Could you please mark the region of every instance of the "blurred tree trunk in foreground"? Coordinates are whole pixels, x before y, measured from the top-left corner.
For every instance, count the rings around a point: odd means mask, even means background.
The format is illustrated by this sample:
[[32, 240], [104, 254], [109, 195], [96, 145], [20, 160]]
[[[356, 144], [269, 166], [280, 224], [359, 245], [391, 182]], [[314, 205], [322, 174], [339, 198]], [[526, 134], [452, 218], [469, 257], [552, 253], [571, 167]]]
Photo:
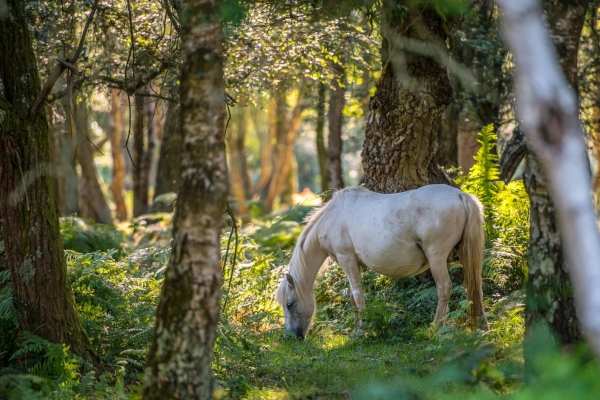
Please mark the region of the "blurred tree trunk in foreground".
[[[528, 263], [529, 267], [527, 293], [526, 326], [528, 330], [540, 322], [547, 323], [562, 344], [573, 344], [581, 340], [581, 331], [577, 317], [567, 265], [563, 249], [560, 229], [556, 220], [556, 210], [547, 173], [534, 152], [527, 150], [524, 182], [531, 202], [530, 209], [530, 243]], [[577, 56], [579, 43], [588, 1], [582, 0], [567, 2], [551, 0], [544, 0], [543, 4], [548, 25], [552, 33], [559, 63], [568, 83], [576, 94], [578, 89]]]
[[332, 88], [330, 91], [328, 120], [329, 126], [328, 147], [327, 152], [328, 156], [329, 186], [335, 189], [340, 189], [344, 188], [341, 154], [342, 154], [342, 132], [344, 97], [344, 89], [340, 84], [344, 79], [344, 72], [342, 68], [339, 64], [334, 64], [333, 67], [335, 74], [332, 83]]
[[[563, 344], [575, 343], [582, 331], [596, 354], [600, 357], [600, 290], [600, 239], [592, 197], [586, 146], [579, 118], [577, 97], [572, 86], [576, 79], [576, 61], [578, 43], [587, 1], [572, 2], [544, 1], [548, 24], [554, 35], [554, 47], [544, 24], [540, 4], [534, 0], [499, 0], [506, 23], [504, 34], [514, 55], [517, 67], [518, 101], [517, 105], [529, 146], [535, 151], [537, 158], [528, 157], [536, 161], [535, 168], [543, 167], [549, 179], [542, 181], [552, 193], [556, 206], [556, 219], [568, 264], [579, 317], [582, 327], [581, 332], [577, 323], [564, 261], [553, 259], [551, 252], [556, 249], [555, 234], [550, 237], [552, 249], [539, 247], [532, 252], [542, 252], [543, 257], [532, 256], [537, 265], [530, 262], [530, 273], [536, 281], [532, 282], [528, 294], [528, 309], [531, 305], [532, 297], [546, 307], [528, 310], [528, 325], [538, 321], [550, 326]], [[554, 221], [554, 206], [544, 197], [532, 198], [532, 215], [535, 207], [547, 206], [538, 214], [542, 224], [532, 218], [532, 240], [536, 229], [546, 235], [549, 223]], [[539, 188], [538, 177], [543, 179], [547, 176], [537, 173], [528, 178]]]
[[31, 112], [41, 90], [41, 86], [27, 21], [20, 1], [8, 0], [6, 6], [9, 17], [0, 19], [0, 102], [0, 218], [5, 232], [4, 245], [6, 263], [10, 271], [15, 306], [18, 312], [21, 331], [29, 331], [51, 342], [68, 344], [71, 351], [96, 365], [100, 365], [76, 311], [72, 290], [68, 278], [59, 229], [58, 212], [48, 174], [49, 152], [48, 126], [44, 108]]
[[163, 194], [172, 192], [177, 193], [179, 189], [179, 179], [181, 156], [183, 149], [183, 137], [181, 133], [181, 121], [180, 116], [181, 112], [181, 108], [178, 103], [170, 102], [167, 107], [167, 110], [161, 143], [157, 172], [157, 176], [154, 194], [154, 198]]
[[95, 146], [91, 142], [92, 139], [90, 134], [87, 107], [85, 99], [74, 106], [75, 122], [71, 125], [75, 128], [74, 135], [77, 139], [77, 160], [81, 168], [81, 176], [79, 184], [79, 195], [81, 212], [83, 217], [92, 219], [96, 222], [111, 225], [113, 224], [111, 211], [102, 190], [101, 186], [94, 162], [94, 154], [96, 150]]
[[441, 182], [435, 167], [434, 157], [436, 148], [436, 137], [442, 114], [452, 100], [453, 92], [445, 66], [441, 62], [447, 60], [446, 32], [450, 29], [449, 22], [432, 7], [413, 5], [404, 13], [396, 12], [404, 3], [402, 1], [384, 2], [381, 13], [381, 24], [382, 44], [381, 53], [383, 69], [375, 94], [370, 103], [371, 112], [368, 118], [362, 154], [362, 159], [365, 175], [365, 185], [368, 189], [383, 193], [391, 193], [414, 189], [427, 184]]
[[122, 103], [122, 97], [119, 89], [112, 89], [111, 92], [111, 145], [112, 158], [113, 162], [112, 179], [110, 189], [113, 195], [115, 202], [116, 214], [116, 218], [121, 221], [127, 221], [128, 215], [125, 200], [125, 191], [124, 187], [125, 171], [125, 160], [122, 145], [123, 122]]
[[214, 386], [211, 364], [219, 314], [219, 300], [222, 282], [220, 259], [220, 232], [228, 191], [228, 182], [225, 149], [223, 92], [224, 94], [222, 31], [220, 20], [220, 2], [213, 0], [183, 1], [183, 11], [186, 16], [181, 25], [183, 57], [180, 91], [181, 95], [182, 131], [185, 145], [181, 154], [181, 183], [175, 216], [171, 258], [166, 272], [157, 312], [156, 328], [145, 371], [144, 399], [211, 399]]

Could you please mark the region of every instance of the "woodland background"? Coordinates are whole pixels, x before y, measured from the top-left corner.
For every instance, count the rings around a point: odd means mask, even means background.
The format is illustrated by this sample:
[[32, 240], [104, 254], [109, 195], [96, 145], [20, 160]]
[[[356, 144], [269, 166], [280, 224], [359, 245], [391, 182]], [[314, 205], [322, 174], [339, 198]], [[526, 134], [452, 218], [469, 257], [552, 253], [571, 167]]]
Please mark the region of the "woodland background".
[[[165, 283], [172, 248], [180, 245], [173, 231], [174, 215], [200, 215], [205, 204], [214, 204], [219, 262], [216, 274], [223, 276], [212, 308], [214, 337], [198, 345], [204, 361], [202, 390], [218, 398], [497, 398], [592, 398], [600, 393], [598, 364], [582, 338], [547, 176], [525, 140], [515, 109], [515, 59], [501, 39], [502, 15], [492, 1], [241, 1], [207, 2], [206, 20], [195, 20], [194, 5], [175, 0], [0, 1], [0, 397], [19, 398], [162, 398], [149, 388], [156, 362], [156, 320], [174, 313], [159, 306], [161, 296], [192, 290], [179, 280]], [[430, 274], [396, 281], [364, 270], [363, 279], [368, 307], [363, 313], [365, 335], [355, 335], [348, 285], [339, 266], [332, 264], [321, 272], [315, 290], [318, 309], [307, 341], [285, 340], [281, 312], [272, 298], [309, 210], [329, 199], [334, 190], [360, 184], [384, 194], [411, 189], [430, 183], [450, 183], [478, 196], [485, 206], [484, 295], [491, 328], [486, 334], [472, 329], [467, 322], [467, 302], [459, 263], [449, 264], [454, 287], [445, 326], [430, 325], [438, 296]], [[542, 6], [565, 78], [577, 93], [590, 166], [593, 195], [600, 195], [600, 37], [598, 33], [598, 1], [544, 1]], [[210, 124], [205, 121], [194, 138], [184, 128], [192, 119], [186, 96], [186, 66], [200, 61], [184, 53], [191, 20], [218, 25], [224, 37], [205, 35], [221, 53], [218, 61], [201, 70], [210, 76], [222, 61], [222, 78], [209, 80], [218, 88], [203, 98], [224, 113]], [[187, 167], [212, 169], [213, 177], [223, 170], [213, 149], [225, 151], [227, 174], [216, 198], [185, 185]], [[212, 128], [222, 130], [222, 141], [211, 145], [191, 159], [187, 147]]]

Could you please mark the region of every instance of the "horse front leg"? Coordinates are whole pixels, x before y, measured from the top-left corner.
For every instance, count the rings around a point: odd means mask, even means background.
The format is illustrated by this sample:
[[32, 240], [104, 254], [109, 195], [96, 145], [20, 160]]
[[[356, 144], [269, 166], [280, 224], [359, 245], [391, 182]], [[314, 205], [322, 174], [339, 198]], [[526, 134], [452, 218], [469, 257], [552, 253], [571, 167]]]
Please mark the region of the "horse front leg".
[[356, 257], [352, 256], [338, 256], [337, 259], [343, 270], [349, 282], [351, 290], [351, 300], [355, 308], [355, 328], [358, 328], [362, 324], [362, 320], [360, 318], [360, 312], [366, 308], [364, 297], [364, 295], [361, 284], [361, 277], [360, 268]]

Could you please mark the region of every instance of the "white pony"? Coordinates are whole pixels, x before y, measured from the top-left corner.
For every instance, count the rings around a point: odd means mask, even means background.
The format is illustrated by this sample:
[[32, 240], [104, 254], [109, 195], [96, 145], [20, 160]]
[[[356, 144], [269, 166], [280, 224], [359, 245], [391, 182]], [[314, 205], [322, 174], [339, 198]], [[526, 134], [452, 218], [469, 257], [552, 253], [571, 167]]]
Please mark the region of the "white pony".
[[447, 267], [448, 255], [455, 249], [464, 268], [464, 274], [470, 306], [469, 313], [473, 321], [478, 321], [480, 328], [487, 330], [487, 321], [484, 314], [481, 274], [484, 242], [482, 205], [476, 197], [447, 185], [428, 185], [415, 190], [394, 194], [379, 194], [360, 187], [347, 188], [337, 192], [331, 201], [307, 216], [308, 223], [298, 240], [290, 262], [289, 269], [275, 294], [284, 311], [285, 327], [301, 338], [305, 337], [315, 310], [313, 287], [318, 271], [328, 256], [340, 264], [349, 281], [352, 301], [356, 307], [357, 325], [360, 324], [359, 312], [366, 307], [361, 285], [360, 264], [364, 264], [372, 270], [389, 277], [402, 278], [416, 275], [430, 268], [437, 288], [438, 302], [434, 322], [438, 322], [447, 314], [447, 306], [452, 286]]

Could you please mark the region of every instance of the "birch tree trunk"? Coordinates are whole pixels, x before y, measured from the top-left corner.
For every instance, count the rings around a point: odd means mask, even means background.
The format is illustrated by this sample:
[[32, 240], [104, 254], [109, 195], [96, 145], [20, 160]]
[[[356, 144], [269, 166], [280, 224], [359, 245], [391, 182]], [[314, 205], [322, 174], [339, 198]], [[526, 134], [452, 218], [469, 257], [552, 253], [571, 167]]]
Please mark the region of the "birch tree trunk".
[[397, 11], [406, 3], [398, 0], [383, 2], [381, 27], [382, 41], [381, 53], [383, 69], [375, 94], [370, 103], [371, 112], [368, 118], [362, 154], [362, 160], [365, 173], [365, 186], [369, 189], [383, 193], [393, 193], [412, 189], [438, 181], [439, 177], [435, 172], [434, 157], [436, 149], [436, 136], [442, 113], [451, 102], [453, 93], [446, 69], [440, 62], [447, 58], [446, 33], [450, 28], [448, 22], [438, 14], [434, 8], [412, 5], [405, 14]]
[[8, 0], [5, 5], [8, 17], [0, 19], [0, 105], [0, 218], [5, 232], [4, 241], [5, 261], [10, 271], [15, 306], [18, 312], [21, 331], [29, 331], [51, 342], [67, 344], [74, 353], [97, 365], [100, 361], [95, 355], [76, 310], [72, 291], [68, 277], [59, 229], [58, 213], [47, 168], [49, 161], [49, 145], [47, 120], [43, 108], [30, 116], [30, 111], [41, 90], [41, 86], [26, 17], [20, 1]]
[[[573, 344], [581, 339], [581, 333], [577, 317], [567, 265], [563, 249], [560, 229], [556, 221], [556, 210], [547, 171], [538, 159], [537, 153], [530, 150], [526, 155], [524, 181], [530, 200], [530, 233], [529, 266], [526, 317], [526, 326], [528, 331], [539, 323], [547, 324], [562, 344]], [[566, 83], [577, 93], [578, 84], [577, 61], [578, 48], [588, 0], [566, 1], [546, 0], [542, 2], [545, 12], [548, 26], [552, 35], [559, 65], [566, 78]]]
[[[600, 357], [600, 290], [600, 240], [592, 198], [586, 146], [578, 117], [577, 97], [562, 73], [555, 51], [543, 22], [541, 5], [535, 0], [497, 0], [503, 11], [506, 24], [504, 35], [516, 61], [518, 89], [517, 106], [529, 144], [536, 154], [549, 179], [549, 185], [556, 208], [556, 213], [562, 243], [569, 266], [568, 273], [572, 280], [576, 306], [583, 334], [590, 343], [596, 354]], [[547, 262], [545, 268], [562, 268]], [[570, 70], [562, 66], [568, 78]], [[558, 53], [561, 58], [561, 46], [558, 46]], [[572, 19], [573, 14], [564, 16]]]
[[222, 30], [220, 22], [220, 2], [215, 0], [183, 0], [182, 39], [183, 59], [180, 92], [181, 96], [182, 129], [184, 146], [181, 156], [181, 184], [175, 217], [171, 258], [165, 277], [157, 312], [156, 330], [146, 365], [143, 397], [147, 399], [211, 399], [214, 386], [211, 365], [219, 313], [219, 300], [222, 282], [219, 238], [228, 190], [227, 169], [225, 151], [223, 95], [224, 91]]

